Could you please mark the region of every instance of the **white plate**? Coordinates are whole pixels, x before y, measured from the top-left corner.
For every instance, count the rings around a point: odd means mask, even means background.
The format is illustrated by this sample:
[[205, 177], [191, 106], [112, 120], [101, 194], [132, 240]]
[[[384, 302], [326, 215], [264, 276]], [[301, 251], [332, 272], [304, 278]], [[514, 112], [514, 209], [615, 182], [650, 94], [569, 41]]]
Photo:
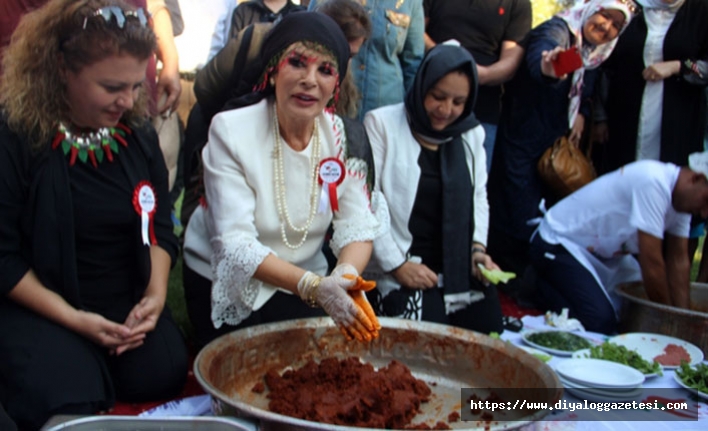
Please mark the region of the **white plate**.
[[565, 388], [577, 389], [593, 394], [606, 396], [610, 398], [635, 397], [641, 395], [643, 391], [643, 387], [621, 388], [601, 388], [591, 387], [565, 379], [563, 376], [559, 375], [559, 380]]
[[598, 394], [586, 391], [582, 389], [574, 388], [567, 387], [566, 390], [571, 394], [580, 400], [587, 400], [593, 402], [622, 402], [631, 401], [640, 398], [642, 393], [641, 389], [638, 394], [633, 395], [629, 397], [625, 396], [616, 396], [612, 394]]
[[514, 346], [520, 349], [521, 349], [534, 356], [540, 360], [544, 362], [549, 362], [552, 358], [552, 356], [540, 350], [531, 347], [525, 346]]
[[[590, 358], [590, 349], [585, 349], [573, 352], [572, 357], [572, 358], [579, 359], [583, 359]], [[656, 373], [643, 373], [646, 379], [658, 376], [658, 374]]]
[[595, 388], [607, 387], [608, 388], [630, 388], [639, 386], [644, 382], [645, 378], [643, 374], [631, 367], [617, 363], [599, 359], [583, 358], [581, 359], [569, 359], [558, 364], [555, 369], [557, 373], [569, 380]]
[[678, 375], [679, 374], [674, 374], [674, 378], [679, 385], [693, 393], [697, 393], [699, 397], [708, 400], [708, 393], [701, 392], [694, 388], [692, 388], [684, 383]]
[[[537, 330], [533, 331], [529, 331], [525, 332], [522, 336], [523, 341], [530, 346], [543, 351], [559, 356], [571, 356], [573, 353], [573, 351], [568, 351], [555, 349], [543, 346], [532, 341], [527, 338], [529, 336], [533, 334], [547, 332], [565, 332], [570, 333], [574, 335], [579, 336], [580, 335], [567, 331], [555, 330]], [[588, 341], [592, 344], [592, 342], [586, 338], [584, 338]]]
[[[701, 362], [704, 358], [703, 352], [696, 346], [690, 343], [680, 339], [664, 335], [648, 333], [627, 333], [613, 337], [608, 340], [613, 343], [625, 346], [629, 349], [637, 351], [642, 357], [651, 362], [658, 356], [664, 353], [664, 349], [670, 344], [672, 344], [683, 347], [690, 356], [690, 365], [694, 365]], [[664, 369], [673, 369], [678, 368], [678, 365], [662, 365]]]

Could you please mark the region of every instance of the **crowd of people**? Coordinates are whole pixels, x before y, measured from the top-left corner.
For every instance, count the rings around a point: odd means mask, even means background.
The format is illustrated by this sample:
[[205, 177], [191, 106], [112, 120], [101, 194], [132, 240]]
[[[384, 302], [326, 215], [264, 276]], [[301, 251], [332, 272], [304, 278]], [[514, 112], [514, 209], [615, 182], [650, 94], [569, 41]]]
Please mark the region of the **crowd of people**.
[[[558, 312], [565, 307], [590, 330], [611, 334], [618, 330], [619, 308], [613, 289], [620, 282], [643, 280], [649, 300], [688, 308], [690, 262], [708, 215], [708, 161], [701, 155], [706, 137], [708, 66], [708, 0], [578, 0], [538, 23], [529, 0], [468, 2], [444, 0], [270, 0], [191, 2], [187, 0], [35, 0], [6, 2], [0, 8], [0, 293], [0, 429], [35, 430], [56, 414], [96, 414], [116, 403], [167, 399], [179, 394], [187, 376], [190, 345], [198, 349], [224, 333], [258, 324], [315, 316], [329, 316], [348, 340], [369, 341], [379, 328], [363, 304], [368, 300], [377, 315], [441, 323], [487, 333], [505, 330], [498, 292], [482, 270], [515, 271], [518, 282], [505, 287], [506, 292], [535, 298], [534, 307]], [[536, 168], [541, 155], [562, 135], [578, 148], [594, 147], [592, 158], [599, 177], [569, 196], [558, 196], [540, 179]], [[187, 310], [196, 336], [187, 343], [165, 304], [170, 270], [181, 253]], [[201, 50], [180, 49], [180, 36], [196, 42], [193, 11], [208, 9], [213, 25]], [[175, 195], [184, 192], [181, 221], [172, 215]], [[378, 285], [363, 296], [360, 275]]]

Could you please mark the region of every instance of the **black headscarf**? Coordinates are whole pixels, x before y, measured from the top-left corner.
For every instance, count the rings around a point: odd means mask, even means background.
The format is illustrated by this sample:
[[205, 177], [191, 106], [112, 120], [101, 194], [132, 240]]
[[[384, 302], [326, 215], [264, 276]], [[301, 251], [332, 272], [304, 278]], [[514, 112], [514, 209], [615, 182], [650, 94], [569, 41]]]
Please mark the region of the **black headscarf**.
[[319, 12], [292, 12], [283, 17], [266, 35], [260, 51], [259, 68], [262, 72], [260, 83], [254, 82], [254, 86], [261, 84], [255, 92], [235, 99], [227, 103], [225, 110], [251, 105], [274, 93], [274, 88], [268, 83], [268, 78], [273, 71], [269, 69], [273, 66], [273, 62], [279, 58], [288, 47], [297, 42], [309, 42], [318, 44], [331, 52], [337, 62], [340, 84], [346, 74], [350, 55], [349, 44], [342, 30], [333, 19]]
[[[431, 138], [432, 143], [443, 143], [471, 129], [479, 124], [473, 112], [477, 94], [478, 81], [476, 64], [473, 58], [466, 49], [457, 46], [441, 44], [436, 46], [429, 51], [421, 62], [414, 81], [405, 98], [405, 106], [410, 126], [413, 131], [427, 138]], [[470, 79], [470, 94], [461, 116], [452, 124], [442, 131], [433, 130], [427, 113], [424, 106], [424, 100], [428, 92], [444, 76], [453, 71], [460, 71], [466, 74]]]
[[[418, 69], [413, 85], [406, 95], [405, 104], [411, 129], [420, 135], [428, 142], [439, 144], [442, 191], [442, 255], [445, 305], [453, 304], [463, 308], [472, 300], [471, 290], [473, 281], [471, 263], [472, 235], [474, 231], [474, 187], [485, 187], [485, 184], [476, 185], [466, 162], [467, 158], [462, 137], [463, 133], [479, 125], [473, 112], [477, 91], [477, 80], [476, 65], [472, 57], [465, 49], [450, 45], [438, 45], [427, 53]], [[425, 96], [441, 78], [454, 71], [461, 71], [470, 77], [470, 93], [462, 114], [455, 122], [441, 131], [433, 130], [424, 103]], [[447, 308], [448, 314], [455, 309]]]

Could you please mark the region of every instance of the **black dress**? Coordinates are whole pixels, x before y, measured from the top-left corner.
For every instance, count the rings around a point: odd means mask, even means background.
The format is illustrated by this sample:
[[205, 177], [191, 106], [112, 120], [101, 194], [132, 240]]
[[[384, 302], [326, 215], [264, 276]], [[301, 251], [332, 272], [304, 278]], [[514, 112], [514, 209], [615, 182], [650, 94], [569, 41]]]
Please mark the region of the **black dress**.
[[122, 147], [112, 163], [105, 160], [96, 167], [79, 161], [71, 167], [60, 149], [44, 151], [37, 155], [28, 154], [26, 142], [8, 130], [4, 123], [0, 125], [2, 151], [0, 158], [1, 195], [0, 220], [3, 243], [0, 250], [0, 343], [0, 401], [21, 429], [37, 429], [54, 414], [93, 414], [111, 407], [116, 399], [129, 402], [156, 401], [173, 397], [182, 390], [188, 370], [188, 353], [181, 333], [166, 307], [154, 330], [146, 335], [144, 345], [118, 356], [111, 356], [105, 348], [13, 302], [5, 296], [31, 267], [46, 287], [56, 292], [77, 309], [98, 313], [110, 320], [121, 323], [142, 296], [150, 274], [149, 247], [142, 244], [139, 216], [131, 201], [138, 182], [149, 181], [155, 189], [158, 201], [155, 225], [156, 242], [174, 258], [177, 248], [171, 225], [166, 169], [154, 133], [136, 130], [127, 137], [128, 147]]

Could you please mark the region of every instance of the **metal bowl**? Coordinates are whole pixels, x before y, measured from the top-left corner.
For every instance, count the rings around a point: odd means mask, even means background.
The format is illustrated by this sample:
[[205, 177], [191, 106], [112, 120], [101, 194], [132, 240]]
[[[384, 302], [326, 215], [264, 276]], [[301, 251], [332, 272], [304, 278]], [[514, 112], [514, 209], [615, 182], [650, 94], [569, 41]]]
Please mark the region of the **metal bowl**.
[[[507, 343], [479, 333], [450, 326], [399, 319], [381, 318], [382, 327], [379, 338], [368, 344], [346, 341], [329, 317], [288, 321], [251, 327], [236, 331], [216, 339], [202, 349], [195, 360], [194, 370], [197, 380], [211, 397], [215, 413], [256, 420], [263, 430], [365, 430], [360, 428], [318, 423], [269, 412], [266, 394], [253, 393], [252, 389], [270, 369], [281, 371], [289, 367], [297, 368], [310, 359], [318, 360], [328, 357], [344, 358], [354, 356], [377, 367], [386, 366], [393, 358], [407, 365], [415, 377], [428, 383], [433, 393], [432, 399], [422, 405], [422, 411], [413, 420], [414, 424], [425, 422], [432, 425], [439, 421], [447, 421], [448, 414], [461, 411], [462, 403], [461, 388], [528, 388], [539, 388], [535, 401], [554, 403], [562, 397], [562, 386], [553, 371], [544, 363], [526, 352]], [[507, 429], [519, 427], [547, 415], [548, 409], [517, 413], [509, 412], [503, 421], [485, 421], [455, 422], [449, 425], [454, 429]]]
[[699, 347], [708, 358], [708, 284], [698, 283], [692, 283], [690, 292], [691, 298], [691, 310], [657, 303], [648, 300], [642, 282], [624, 284], [617, 286], [617, 292], [622, 298], [622, 304], [619, 328], [620, 332], [641, 332], [656, 333], [675, 337], [689, 342]]

